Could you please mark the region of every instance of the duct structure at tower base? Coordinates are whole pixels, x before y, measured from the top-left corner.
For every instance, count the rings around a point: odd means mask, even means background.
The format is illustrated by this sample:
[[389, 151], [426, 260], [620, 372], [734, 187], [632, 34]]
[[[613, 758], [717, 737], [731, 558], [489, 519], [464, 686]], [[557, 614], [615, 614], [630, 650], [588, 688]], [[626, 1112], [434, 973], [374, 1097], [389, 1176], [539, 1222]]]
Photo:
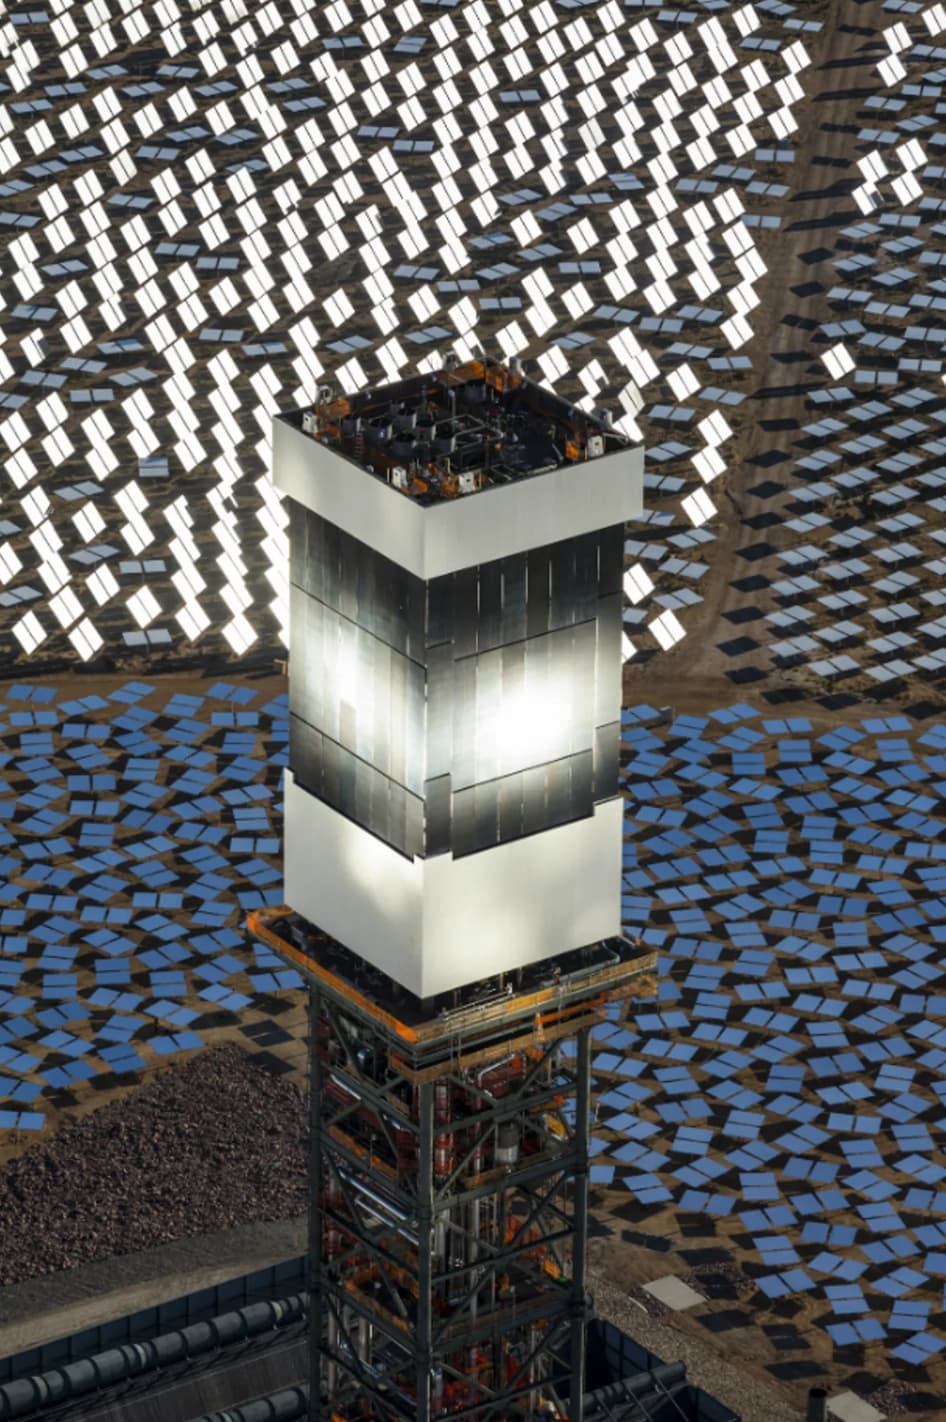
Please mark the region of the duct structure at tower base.
[[554, 1417], [583, 1422], [585, 1335], [592, 1308], [585, 1283], [592, 1033], [627, 998], [653, 995], [655, 958], [620, 936], [422, 1001], [287, 908], [250, 914], [248, 933], [274, 948], [303, 973], [309, 988], [311, 1121], [310, 1278], [312, 1335], [311, 1422], [424, 1421], [440, 1417], [480, 1419]]

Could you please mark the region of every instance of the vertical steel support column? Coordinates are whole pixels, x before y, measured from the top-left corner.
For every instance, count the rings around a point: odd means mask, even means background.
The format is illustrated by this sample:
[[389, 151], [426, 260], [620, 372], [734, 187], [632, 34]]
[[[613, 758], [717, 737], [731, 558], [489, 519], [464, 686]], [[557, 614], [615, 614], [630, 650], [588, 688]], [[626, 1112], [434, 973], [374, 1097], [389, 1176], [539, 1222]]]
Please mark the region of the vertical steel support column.
[[577, 1034], [575, 1147], [576, 1157], [574, 1180], [574, 1229], [571, 1312], [571, 1381], [569, 1399], [569, 1422], [582, 1422], [586, 1369], [586, 1272], [591, 1094], [591, 1027], [586, 1027]]
[[416, 1407], [416, 1422], [430, 1422], [433, 1317], [432, 1304], [434, 1209], [434, 1083], [428, 1080], [418, 1087], [419, 1115], [419, 1137], [417, 1173], [418, 1275], [418, 1303], [416, 1345], [417, 1386]]
[[309, 1422], [322, 1422], [323, 1415], [320, 1381], [321, 1370], [323, 1313], [321, 1281], [322, 1266], [321, 1253], [322, 1219], [321, 1201], [322, 1183], [321, 1141], [320, 1136], [322, 1077], [321, 1063], [318, 1051], [318, 1026], [320, 1011], [320, 995], [316, 985], [309, 985], [309, 1112], [310, 1134], [308, 1249], [309, 1335]]

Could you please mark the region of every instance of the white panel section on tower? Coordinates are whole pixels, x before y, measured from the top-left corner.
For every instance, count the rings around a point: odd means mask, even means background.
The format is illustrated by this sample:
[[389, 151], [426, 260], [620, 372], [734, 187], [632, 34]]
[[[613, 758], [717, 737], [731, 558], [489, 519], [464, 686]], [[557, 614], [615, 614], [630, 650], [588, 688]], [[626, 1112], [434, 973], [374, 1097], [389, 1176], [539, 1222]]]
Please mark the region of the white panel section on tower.
[[298, 786], [288, 767], [285, 771], [285, 900], [296, 912], [422, 999], [620, 934], [623, 802], [620, 798], [597, 805], [594, 815], [456, 859], [447, 854], [412, 861]]
[[330, 449], [283, 417], [274, 418], [272, 478], [275, 488], [422, 579], [426, 580], [641, 517], [643, 509], [643, 448], [635, 447], [557, 468], [425, 508], [372, 473]]

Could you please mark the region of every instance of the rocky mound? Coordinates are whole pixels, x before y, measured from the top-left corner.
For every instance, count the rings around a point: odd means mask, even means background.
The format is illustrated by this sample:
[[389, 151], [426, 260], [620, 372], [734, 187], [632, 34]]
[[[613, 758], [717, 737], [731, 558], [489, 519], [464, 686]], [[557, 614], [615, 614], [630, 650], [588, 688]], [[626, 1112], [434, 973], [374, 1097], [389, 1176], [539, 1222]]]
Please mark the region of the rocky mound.
[[234, 1226], [298, 1216], [306, 1211], [308, 1122], [306, 1096], [295, 1083], [273, 1075], [237, 1044], [208, 1049], [181, 1067], [164, 1072], [135, 1093], [62, 1127], [53, 1137], [0, 1168], [0, 1285], [12, 1284], [117, 1255], [134, 1253], [165, 1243]]

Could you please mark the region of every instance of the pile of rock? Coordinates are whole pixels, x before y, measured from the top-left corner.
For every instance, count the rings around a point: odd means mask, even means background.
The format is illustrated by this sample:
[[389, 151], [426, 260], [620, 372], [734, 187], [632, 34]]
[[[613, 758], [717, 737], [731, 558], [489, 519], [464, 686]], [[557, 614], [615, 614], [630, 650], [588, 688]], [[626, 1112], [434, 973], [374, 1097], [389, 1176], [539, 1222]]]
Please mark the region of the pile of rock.
[[232, 1226], [296, 1217], [306, 1211], [308, 1121], [305, 1094], [293, 1081], [273, 1075], [236, 1043], [205, 1050], [183, 1066], [166, 1071], [133, 1094], [63, 1126], [53, 1137], [0, 1168], [0, 1284], [6, 1285]]

